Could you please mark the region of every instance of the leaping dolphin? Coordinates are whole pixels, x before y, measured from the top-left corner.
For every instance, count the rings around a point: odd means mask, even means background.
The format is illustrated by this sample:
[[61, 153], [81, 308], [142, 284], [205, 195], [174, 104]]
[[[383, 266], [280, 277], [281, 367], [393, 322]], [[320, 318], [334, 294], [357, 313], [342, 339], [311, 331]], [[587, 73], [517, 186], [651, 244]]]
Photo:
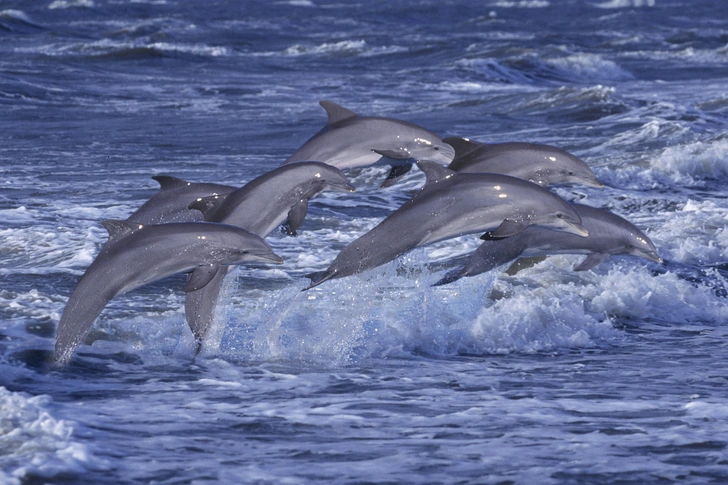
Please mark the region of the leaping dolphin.
[[[355, 191], [354, 187], [350, 184], [338, 168], [319, 162], [297, 162], [281, 166], [253, 180], [241, 188], [231, 193], [224, 198], [210, 197], [196, 201], [189, 207], [202, 211], [207, 221], [221, 222], [243, 228], [264, 238], [287, 219], [286, 228], [293, 236], [307, 214], [308, 201], [324, 190]], [[227, 269], [220, 266], [207, 285], [199, 290], [187, 293], [185, 307], [187, 321], [199, 345], [202, 341], [212, 320], [217, 300]], [[197, 272], [204, 272], [203, 267], [193, 273], [191, 278], [195, 278]]]
[[204, 220], [204, 216], [198, 211], [189, 209], [189, 205], [197, 199], [214, 196], [222, 197], [234, 191], [237, 187], [211, 183], [196, 183], [188, 182], [179, 178], [167, 175], [159, 175], [151, 177], [160, 184], [160, 190], [131, 215], [126, 220], [143, 224], [158, 224], [174, 222], [199, 222]]
[[559, 184], [582, 184], [601, 188], [605, 185], [599, 181], [586, 163], [577, 157], [563, 150], [549, 145], [517, 142], [490, 144], [481, 143], [458, 137], [450, 137], [442, 140], [455, 148], [455, 156], [448, 168], [460, 173], [496, 173], [514, 176], [544, 186]]
[[208, 276], [220, 267], [248, 262], [265, 262], [282, 263], [282, 261], [260, 237], [237, 227], [223, 224], [203, 223], [175, 223], [156, 225], [143, 225], [126, 221], [109, 220], [101, 223], [109, 231], [109, 240], [78, 282], [65, 307], [57, 329], [55, 349], [55, 360], [59, 363], [66, 363], [107, 303], [116, 296], [176, 273], [200, 269], [183, 289], [187, 292], [201, 289], [209, 280]]
[[437, 162], [446, 165], [453, 159], [455, 153], [452, 147], [442, 141], [440, 136], [418, 125], [397, 119], [373, 116], [362, 116], [335, 103], [324, 100], [319, 103], [328, 113], [328, 121], [325, 127], [306, 142], [287, 159], [284, 164], [307, 160], [319, 161], [343, 169], [379, 164], [393, 166], [383, 186], [389, 186], [410, 170], [413, 160], [425, 160]]
[[329, 279], [339, 278], [361, 272], [389, 262], [411, 249], [466, 234], [490, 232], [493, 237], [506, 237], [514, 235], [533, 225], [584, 236], [588, 233], [581, 225], [581, 219], [572, 206], [551, 192], [535, 184], [513, 177], [496, 174], [460, 174], [432, 162], [418, 162], [418, 167], [426, 173], [426, 184], [416, 195], [371, 230], [352, 242], [340, 252], [327, 270], [309, 275], [312, 282], [307, 290]]
[[484, 241], [471, 257], [465, 267], [449, 272], [434, 286], [446, 284], [461, 278], [480, 274], [520, 257], [544, 256], [552, 254], [584, 254], [588, 256], [573, 269], [579, 272], [593, 268], [612, 255], [631, 255], [644, 258], [658, 263], [662, 262], [652, 241], [641, 231], [628, 221], [606, 210], [578, 204], [572, 204], [581, 216], [582, 224], [589, 232], [588, 237], [579, 237], [566, 233], [547, 230], [537, 227], [530, 227], [520, 233], [505, 239]]

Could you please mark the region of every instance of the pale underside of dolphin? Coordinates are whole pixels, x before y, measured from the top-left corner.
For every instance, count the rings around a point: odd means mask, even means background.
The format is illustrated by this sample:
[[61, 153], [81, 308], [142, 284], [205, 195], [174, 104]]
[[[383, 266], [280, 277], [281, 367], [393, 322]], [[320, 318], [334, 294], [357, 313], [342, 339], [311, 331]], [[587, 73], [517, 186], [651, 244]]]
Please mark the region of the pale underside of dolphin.
[[521, 257], [545, 256], [555, 254], [586, 254], [586, 258], [573, 269], [577, 271], [592, 269], [611, 255], [632, 255], [660, 263], [662, 262], [653, 243], [642, 231], [625, 219], [604, 209], [600, 209], [578, 204], [572, 204], [581, 216], [582, 224], [589, 232], [588, 237], [580, 237], [562, 232], [551, 231], [537, 227], [530, 227], [520, 233], [508, 238], [487, 240], [473, 253], [465, 266], [447, 273], [435, 286], [447, 284], [463, 277], [474, 276], [488, 271]]
[[[219, 267], [250, 262], [266, 262], [281, 263], [282, 261], [261, 238], [247, 231], [230, 225], [207, 223], [175, 223], [147, 226], [126, 221], [105, 221], [101, 223], [109, 230], [109, 239], [77, 284], [65, 307], [57, 329], [55, 349], [55, 361], [61, 363], [67, 362], [107, 303], [114, 297], [173, 274], [203, 268], [208, 275]], [[194, 291], [205, 285], [209, 280], [200, 276], [189, 280], [184, 291]]]
[[318, 285], [329, 279], [344, 277], [373, 268], [393, 260], [411, 249], [466, 234], [490, 232], [495, 237], [505, 237], [517, 234], [531, 225], [537, 225], [555, 230], [566, 231], [583, 236], [587, 235], [577, 212], [566, 202], [554, 194], [535, 184], [513, 177], [496, 174], [459, 174], [433, 162], [419, 162], [417, 166], [425, 172], [427, 179], [423, 188], [414, 197], [372, 229], [351, 243], [341, 251], [327, 270], [309, 275], [312, 282], [308, 289]]
[[440, 136], [425, 128], [415, 124], [392, 118], [359, 115], [330, 101], [321, 101], [320, 105], [326, 110], [328, 117], [327, 125], [306, 142], [287, 159], [284, 164], [307, 160], [320, 161], [342, 169], [375, 165], [392, 165], [391, 170], [384, 185], [390, 185], [410, 170], [414, 160], [428, 160], [447, 165], [452, 159], [455, 153], [451, 146], [443, 142]]
[[[229, 194], [222, 200], [212, 197], [195, 202], [190, 206], [204, 212], [205, 220], [229, 224], [243, 228], [263, 238], [267, 236], [283, 222], [287, 220], [287, 230], [294, 235], [306, 216], [309, 200], [324, 190], [332, 190], [354, 192], [353, 188], [338, 168], [319, 162], [296, 162], [279, 167], [255, 179], [236, 191]], [[228, 269], [220, 266], [205, 287], [197, 291], [187, 293], [185, 304], [186, 319], [198, 343], [201, 344], [213, 318], [218, 297]], [[203, 268], [193, 271], [192, 278], [198, 273], [207, 270]]]
[[564, 184], [570, 185], [579, 184], [602, 188], [604, 186], [586, 163], [577, 157], [559, 148], [542, 144], [515, 142], [488, 144], [457, 137], [450, 137], [443, 140], [455, 148], [455, 156], [448, 168], [461, 173], [497, 173], [514, 176], [544, 186]]
[[205, 219], [199, 211], [189, 209], [189, 205], [197, 199], [214, 196], [222, 197], [234, 191], [237, 187], [211, 183], [196, 183], [188, 182], [179, 178], [167, 175], [160, 175], [151, 177], [160, 184], [160, 190], [131, 215], [126, 220], [143, 224], [158, 224], [174, 222], [200, 222]]

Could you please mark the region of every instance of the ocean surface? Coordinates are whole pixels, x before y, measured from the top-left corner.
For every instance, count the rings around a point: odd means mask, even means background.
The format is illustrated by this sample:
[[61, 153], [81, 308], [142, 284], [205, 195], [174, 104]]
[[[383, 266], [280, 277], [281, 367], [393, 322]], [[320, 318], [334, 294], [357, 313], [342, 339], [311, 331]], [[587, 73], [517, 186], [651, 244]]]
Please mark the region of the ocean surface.
[[[722, 0], [624, 0], [344, 1], [0, 0], [0, 484], [231, 484], [672, 484], [728, 483], [728, 5]], [[630, 257], [612, 257], [591, 271], [572, 272], [584, 256], [554, 256], [512, 277], [498, 270], [440, 287], [431, 286], [479, 245], [477, 236], [463, 237], [416, 250], [365, 274], [328, 282], [305, 293], [306, 274], [325, 269], [343, 247], [386, 217], [421, 187], [425, 176], [415, 168], [397, 186], [380, 189], [387, 169], [375, 166], [346, 172], [357, 193], [325, 193], [315, 199], [297, 238], [274, 232], [267, 240], [286, 263], [275, 267], [240, 267], [227, 287], [209, 339], [198, 357], [183, 311], [182, 274], [112, 299], [67, 367], [49, 367], [56, 325], [75, 284], [107, 239], [99, 221], [125, 218], [158, 190], [152, 175], [169, 174], [191, 181], [240, 185], [278, 166], [325, 123], [324, 98], [362, 114], [393, 117], [419, 124], [444, 136], [461, 136], [484, 142], [521, 141], [553, 144], [584, 158], [607, 188], [555, 187], [565, 199], [611, 210], [640, 227], [656, 244], [664, 265]]]

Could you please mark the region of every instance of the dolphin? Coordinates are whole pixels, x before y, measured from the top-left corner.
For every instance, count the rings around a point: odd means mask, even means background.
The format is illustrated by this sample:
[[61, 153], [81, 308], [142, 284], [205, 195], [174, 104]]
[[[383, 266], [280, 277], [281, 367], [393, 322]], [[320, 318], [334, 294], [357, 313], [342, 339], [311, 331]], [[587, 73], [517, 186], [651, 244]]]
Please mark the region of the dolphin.
[[352, 242], [340, 252], [328, 269], [308, 276], [311, 280], [310, 289], [329, 279], [339, 278], [364, 271], [386, 263], [414, 248], [467, 234], [488, 232], [493, 237], [507, 237], [520, 233], [532, 224], [585, 237], [588, 233], [581, 225], [581, 219], [572, 206], [548, 190], [530, 182], [501, 174], [459, 174], [436, 163], [420, 161], [417, 166], [426, 173], [426, 184], [416, 195], [371, 230]]
[[225, 185], [209, 183], [193, 183], [168, 175], [159, 175], [151, 177], [160, 184], [160, 190], [131, 215], [126, 220], [143, 224], [159, 224], [173, 222], [199, 222], [205, 219], [199, 211], [189, 209], [189, 204], [200, 198], [214, 196], [222, 197], [234, 191], [236, 187]]
[[[229, 194], [223, 199], [212, 197], [201, 199], [191, 204], [190, 208], [201, 210], [207, 221], [219, 222], [240, 227], [264, 238], [287, 219], [286, 228], [290, 234], [295, 235], [307, 212], [308, 201], [323, 190], [355, 191], [354, 187], [350, 184], [339, 169], [321, 162], [295, 162], [277, 168], [253, 180], [241, 188]], [[185, 307], [187, 321], [198, 343], [198, 351], [213, 317], [218, 296], [225, 276], [228, 270], [224, 267], [219, 267], [207, 285], [199, 290], [187, 293]], [[197, 272], [204, 272], [206, 268], [201, 268], [192, 273], [191, 278], [195, 278]]]
[[144, 225], [126, 221], [108, 220], [101, 223], [109, 232], [109, 240], [78, 282], [65, 307], [57, 329], [55, 349], [55, 360], [59, 363], [67, 362], [76, 348], [105, 306], [114, 297], [176, 273], [200, 269], [182, 290], [187, 292], [197, 290], [204, 286], [218, 267], [249, 262], [265, 262], [282, 263], [282, 261], [260, 237], [237, 227], [215, 223], [173, 223], [157, 225]]
[[307, 141], [286, 160], [284, 164], [307, 160], [320, 161], [344, 169], [378, 164], [391, 165], [391, 170], [383, 186], [392, 185], [400, 177], [410, 170], [413, 160], [428, 160], [447, 165], [453, 159], [455, 152], [452, 147], [442, 141], [440, 136], [418, 125], [393, 118], [370, 116], [362, 116], [335, 103], [324, 100], [319, 103], [327, 111], [328, 119], [327, 125]]
[[606, 210], [578, 204], [572, 204], [581, 217], [582, 224], [589, 232], [588, 237], [579, 237], [566, 233], [547, 230], [532, 226], [520, 233], [508, 238], [487, 240], [474, 252], [465, 266], [450, 272], [434, 285], [447, 284], [463, 277], [472, 276], [485, 272], [522, 256], [526, 257], [543, 256], [553, 254], [584, 254], [588, 256], [573, 269], [579, 271], [591, 269], [601, 263], [611, 255], [630, 255], [644, 258], [659, 263], [663, 263], [652, 241], [641, 231], [628, 221]]
[[604, 187], [584, 161], [566, 151], [548, 145], [517, 142], [490, 144], [481, 143], [458, 137], [450, 137], [442, 140], [455, 148], [455, 156], [448, 168], [460, 173], [497, 173], [514, 176], [544, 186], [559, 184], [582, 184], [600, 188]]

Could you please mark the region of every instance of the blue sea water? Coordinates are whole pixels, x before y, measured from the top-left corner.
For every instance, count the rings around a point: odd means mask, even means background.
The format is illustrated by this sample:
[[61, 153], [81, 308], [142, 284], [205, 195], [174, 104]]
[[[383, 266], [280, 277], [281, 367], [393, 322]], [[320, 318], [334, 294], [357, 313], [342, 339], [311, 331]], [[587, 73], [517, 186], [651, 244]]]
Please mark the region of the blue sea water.
[[[708, 0], [536, 0], [331, 2], [323, 0], [253, 2], [150, 0], [5, 0], [0, 9], [0, 484], [101, 483], [127, 484], [240, 483], [687, 484], [728, 483], [728, 3]], [[347, 171], [357, 193], [326, 193], [314, 200], [297, 239], [274, 233], [267, 240], [286, 263], [274, 268], [238, 268], [199, 358], [183, 315], [182, 275], [113, 299], [66, 368], [47, 366], [59, 317], [78, 279], [107, 238], [100, 220], [125, 218], [158, 189], [151, 175], [166, 173], [192, 181], [240, 185], [277, 166], [325, 124], [324, 98], [362, 114], [394, 117], [418, 123], [444, 136], [463, 136], [483, 142], [524, 141], [556, 145], [584, 158], [607, 188], [555, 188], [566, 199], [609, 209], [636, 224], [653, 240], [665, 264], [617, 256], [588, 272], [571, 271], [583, 256], [554, 256], [514, 276], [495, 271], [441, 287], [430, 286], [479, 244], [474, 235], [415, 250], [385, 266], [303, 292], [307, 273], [325, 269], [342, 247], [378, 223], [423, 184], [423, 173], [413, 170], [400, 185], [379, 189], [387, 170], [376, 167]]]

